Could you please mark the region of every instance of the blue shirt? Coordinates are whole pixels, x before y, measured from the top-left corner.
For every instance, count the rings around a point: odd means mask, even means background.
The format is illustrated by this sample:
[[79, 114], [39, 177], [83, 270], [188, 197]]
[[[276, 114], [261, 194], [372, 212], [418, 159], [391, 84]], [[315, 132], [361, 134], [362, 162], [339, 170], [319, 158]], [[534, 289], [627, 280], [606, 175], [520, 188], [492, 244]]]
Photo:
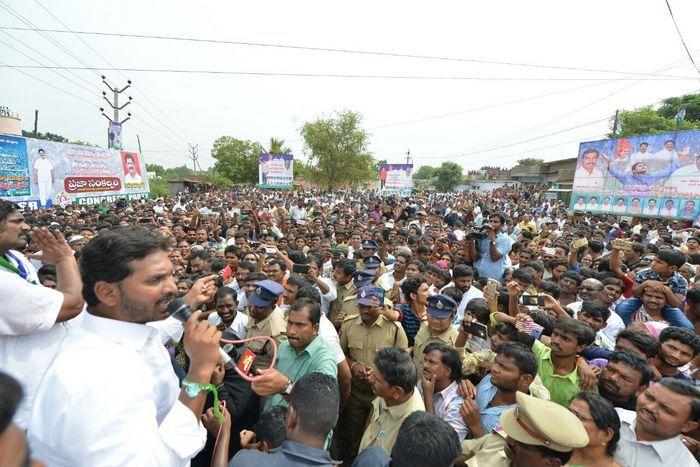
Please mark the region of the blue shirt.
[[503, 233], [499, 233], [495, 240], [497, 250], [502, 255], [500, 259], [496, 261], [492, 261], [490, 254], [490, 240], [486, 238], [478, 242], [478, 248], [480, 255], [480, 259], [474, 264], [481, 277], [486, 277], [498, 280], [502, 279], [504, 271], [508, 264], [509, 259], [508, 255], [514, 242], [509, 236]]
[[229, 467], [262, 467], [260, 466], [273, 467], [306, 466], [335, 466], [341, 462], [332, 459], [327, 451], [311, 447], [295, 442], [286, 439], [279, 447], [266, 452], [248, 449], [239, 451], [229, 463]]
[[661, 172], [653, 174], [624, 174], [616, 170], [612, 167], [608, 167], [608, 172], [625, 186], [631, 185], [642, 186], [652, 186], [657, 184], [661, 180], [669, 176], [679, 167], [677, 162], [673, 162], [669, 168]]
[[487, 374], [477, 386], [477, 394], [474, 400], [479, 408], [481, 415], [481, 424], [485, 434], [491, 433], [493, 429], [500, 427], [499, 417], [503, 411], [517, 406], [517, 404], [505, 405], [493, 407], [488, 407], [498, 390], [491, 382], [491, 374]]
[[670, 287], [674, 294], [682, 295], [686, 295], [688, 290], [688, 285], [687, 281], [683, 276], [676, 272], [669, 278], [665, 280], [666, 279], [661, 278], [659, 274], [652, 271], [651, 268], [645, 268], [638, 272], [635, 277], [635, 281], [638, 285], [648, 280], [657, 281], [664, 283]]

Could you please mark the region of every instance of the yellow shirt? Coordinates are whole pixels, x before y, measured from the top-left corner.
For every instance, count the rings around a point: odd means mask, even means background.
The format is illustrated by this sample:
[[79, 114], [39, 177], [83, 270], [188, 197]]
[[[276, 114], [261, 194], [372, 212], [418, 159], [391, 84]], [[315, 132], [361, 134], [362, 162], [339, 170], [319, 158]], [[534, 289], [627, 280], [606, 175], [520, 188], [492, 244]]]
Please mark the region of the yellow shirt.
[[495, 430], [490, 434], [486, 435], [476, 439], [469, 439], [462, 442], [462, 453], [468, 457], [464, 464], [470, 467], [507, 467], [511, 466], [511, 462], [504, 453], [506, 433], [500, 430]]
[[[245, 338], [260, 336], [271, 336], [278, 344], [287, 338], [281, 334], [286, 331], [286, 320], [279, 311], [273, 311], [269, 316], [260, 321], [255, 322], [252, 318], [246, 326]], [[246, 344], [247, 348], [254, 352], [256, 358], [253, 365], [255, 369], [263, 370], [269, 368], [272, 361], [273, 353], [273, 349], [272, 345], [269, 341], [260, 339], [260, 340], [251, 341]]]
[[428, 322], [423, 322], [421, 325], [419, 330], [415, 337], [413, 351], [413, 360], [419, 375], [422, 373], [424, 358], [424, 349], [431, 343], [441, 343], [454, 348], [458, 333], [458, 332], [451, 324], [446, 331], [436, 336], [432, 336]]
[[383, 398], [378, 397], [372, 402], [373, 411], [371, 420], [364, 433], [361, 441], [359, 450], [361, 451], [368, 447], [377, 447], [381, 448], [390, 454], [394, 444], [400, 427], [403, 421], [412, 413], [416, 411], [424, 411], [425, 407], [422, 399], [418, 391], [414, 390], [409, 399], [403, 403], [392, 407], [387, 406]]

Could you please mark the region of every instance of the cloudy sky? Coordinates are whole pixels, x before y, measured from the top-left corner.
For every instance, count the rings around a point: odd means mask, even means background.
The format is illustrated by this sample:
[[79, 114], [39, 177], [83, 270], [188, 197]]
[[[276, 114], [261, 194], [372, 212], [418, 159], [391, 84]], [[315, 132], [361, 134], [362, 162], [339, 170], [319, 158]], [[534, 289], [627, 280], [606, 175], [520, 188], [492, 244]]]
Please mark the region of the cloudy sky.
[[[304, 122], [347, 108], [361, 113], [371, 136], [371, 150], [377, 159], [402, 162], [408, 149], [416, 165], [455, 161], [468, 170], [487, 165], [511, 166], [523, 155], [553, 160], [576, 155], [578, 142], [603, 138], [615, 109], [630, 109], [700, 89], [700, 72], [690, 64], [663, 0], [630, 0], [574, 2], [550, 1], [429, 2], [397, 1], [268, 1], [264, 2], [125, 0], [110, 3], [81, 0], [0, 0], [0, 102], [21, 115], [24, 129], [32, 130], [34, 109], [39, 109], [39, 129], [106, 146], [107, 120], [100, 115], [102, 85], [99, 75], [105, 73], [111, 82], [121, 86], [130, 78], [136, 85], [125, 94], [133, 96], [132, 119], [124, 127], [125, 148], [135, 149], [138, 132], [147, 161], [174, 167], [187, 162], [188, 143], [198, 144], [203, 168], [213, 164], [209, 151], [215, 138], [225, 135], [267, 143], [270, 137], [285, 139], [297, 158], [305, 152], [298, 130]], [[700, 1], [669, 0], [686, 43], [700, 66]], [[214, 40], [210, 41], [182, 41], [117, 36], [112, 33]], [[106, 33], [102, 35], [43, 32], [34, 29]], [[68, 71], [44, 66], [83, 68]], [[311, 50], [307, 48], [339, 49], [344, 51]], [[191, 71], [240, 73], [195, 73]]]

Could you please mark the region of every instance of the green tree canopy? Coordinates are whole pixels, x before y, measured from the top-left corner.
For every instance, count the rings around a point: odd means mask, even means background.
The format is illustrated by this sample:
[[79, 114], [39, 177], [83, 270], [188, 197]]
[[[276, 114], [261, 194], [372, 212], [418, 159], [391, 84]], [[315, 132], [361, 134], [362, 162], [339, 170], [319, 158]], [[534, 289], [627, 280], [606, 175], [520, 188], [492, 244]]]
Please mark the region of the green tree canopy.
[[259, 143], [245, 140], [239, 140], [230, 136], [222, 136], [213, 143], [211, 154], [216, 161], [214, 168], [214, 172], [234, 183], [241, 184], [255, 184], [258, 180], [258, 156], [263, 150]]
[[304, 141], [310, 164], [316, 169], [314, 181], [326, 185], [329, 190], [344, 184], [355, 186], [377, 179], [376, 163], [368, 149], [368, 133], [360, 127], [361, 117], [358, 113], [347, 110], [328, 118], [320, 118], [313, 122], [308, 122], [303, 125], [300, 132]]
[[274, 154], [290, 154], [292, 153], [291, 149], [285, 146], [285, 141], [282, 139], [278, 139], [271, 137], [268, 144], [269, 146], [268, 152]]
[[165, 174], [166, 170], [164, 167], [158, 164], [148, 164], [147, 162], [146, 166], [146, 170], [150, 172], [154, 172], [156, 175], [156, 177], [161, 177]]
[[436, 169], [434, 167], [423, 165], [413, 174], [413, 179], [420, 180], [428, 180], [432, 178]]
[[435, 177], [434, 184], [437, 189], [441, 191], [450, 191], [462, 181], [462, 167], [456, 163], [450, 162], [444, 162], [441, 166], [435, 169], [434, 176]]
[[690, 94], [678, 97], [673, 97], [665, 99], [657, 111], [662, 117], [673, 119], [677, 113], [682, 107], [686, 107], [686, 111], [685, 120], [692, 122], [700, 121], [700, 94]]
[[533, 166], [540, 165], [544, 162], [543, 159], [535, 158], [531, 157], [527, 157], [527, 158], [520, 159], [517, 161], [517, 165], [524, 166]]

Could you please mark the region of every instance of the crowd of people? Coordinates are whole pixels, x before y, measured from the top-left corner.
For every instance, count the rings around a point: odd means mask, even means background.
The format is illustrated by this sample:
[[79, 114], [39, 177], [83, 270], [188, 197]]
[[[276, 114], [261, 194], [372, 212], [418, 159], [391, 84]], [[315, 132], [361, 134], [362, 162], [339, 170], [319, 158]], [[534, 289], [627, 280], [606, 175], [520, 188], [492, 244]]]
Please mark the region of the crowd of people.
[[0, 465], [99, 466], [454, 466], [692, 466], [700, 456], [700, 355], [700, 229], [687, 222], [658, 217], [625, 220], [613, 215], [570, 211], [562, 202], [546, 198], [543, 186], [527, 186], [466, 193], [428, 192], [408, 198], [381, 198], [371, 193], [242, 189], [83, 206], [73, 204], [27, 211], [0, 199]]

